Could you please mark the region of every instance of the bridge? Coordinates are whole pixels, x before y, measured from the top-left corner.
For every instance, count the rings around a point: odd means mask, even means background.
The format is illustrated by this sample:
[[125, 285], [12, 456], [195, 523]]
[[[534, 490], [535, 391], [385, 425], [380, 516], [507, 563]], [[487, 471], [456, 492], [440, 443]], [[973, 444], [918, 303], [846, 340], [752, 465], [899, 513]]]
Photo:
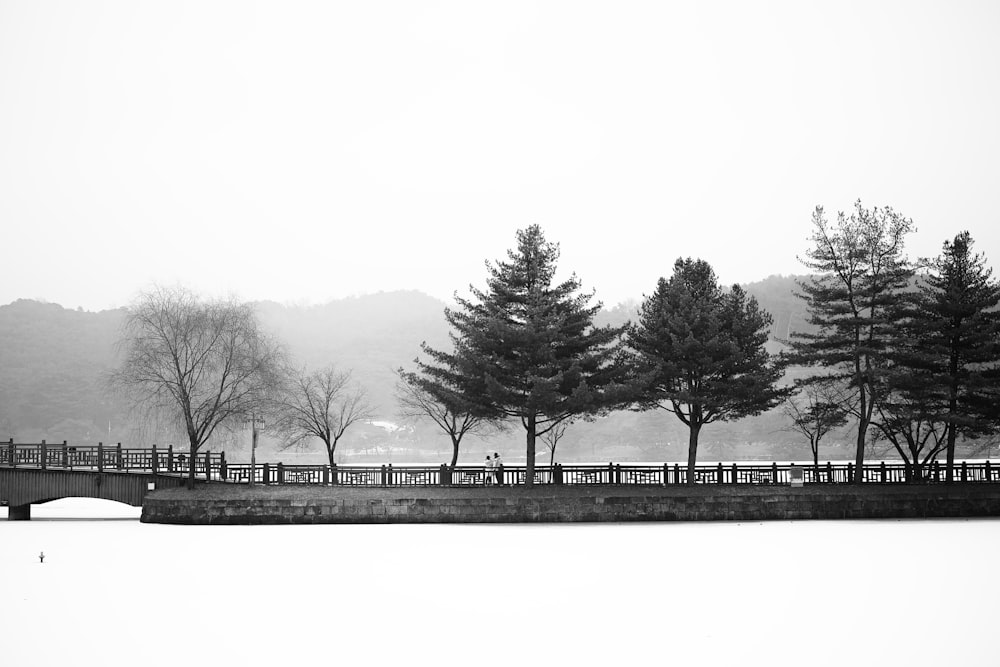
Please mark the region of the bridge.
[[[9, 505], [8, 520], [30, 520], [30, 505], [70, 497], [104, 498], [140, 507], [150, 490], [182, 486], [193, 467], [196, 479], [203, 482], [240, 484], [392, 487], [433, 486], [470, 487], [497, 484], [512, 486], [525, 484], [526, 466], [502, 466], [492, 470], [481, 466], [353, 466], [339, 465], [228, 464], [224, 452], [205, 452], [192, 458], [185, 452], [175, 452], [173, 447], [124, 448], [120, 445], [74, 446], [63, 443], [16, 444], [11, 441], [0, 445], [0, 500]], [[695, 467], [695, 484], [745, 485], [846, 484], [854, 479], [854, 463], [836, 464], [828, 463], [817, 465], [785, 464], [708, 464]], [[686, 468], [676, 462], [653, 465], [627, 464], [586, 465], [558, 464], [535, 466], [534, 484], [562, 485], [665, 486], [683, 484], [686, 480]], [[902, 484], [917, 480], [927, 483], [944, 482], [944, 467], [935, 461], [922, 467], [883, 462], [864, 465], [862, 477], [865, 484]], [[1000, 465], [989, 462], [960, 461], [956, 463], [955, 480], [961, 482], [1000, 483]]]
[[31, 505], [69, 497], [82, 497], [106, 499], [141, 507], [146, 494], [155, 489], [183, 486], [193, 465], [196, 478], [207, 481], [226, 479], [225, 453], [206, 452], [193, 460], [185, 453], [175, 453], [172, 448], [124, 448], [119, 444], [115, 446], [71, 446], [66, 442], [56, 445], [44, 442], [37, 444], [15, 444], [11, 441], [0, 446], [0, 500], [8, 504], [8, 520], [29, 520]]

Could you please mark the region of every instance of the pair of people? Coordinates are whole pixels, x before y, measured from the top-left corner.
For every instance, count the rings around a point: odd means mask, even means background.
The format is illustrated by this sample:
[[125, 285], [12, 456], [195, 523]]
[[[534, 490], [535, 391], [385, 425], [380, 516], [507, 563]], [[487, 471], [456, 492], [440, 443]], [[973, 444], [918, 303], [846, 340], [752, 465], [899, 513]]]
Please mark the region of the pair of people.
[[485, 466], [486, 468], [485, 484], [493, 483], [499, 485], [503, 482], [500, 478], [501, 471], [502, 460], [498, 452], [494, 452], [493, 459], [487, 454]]

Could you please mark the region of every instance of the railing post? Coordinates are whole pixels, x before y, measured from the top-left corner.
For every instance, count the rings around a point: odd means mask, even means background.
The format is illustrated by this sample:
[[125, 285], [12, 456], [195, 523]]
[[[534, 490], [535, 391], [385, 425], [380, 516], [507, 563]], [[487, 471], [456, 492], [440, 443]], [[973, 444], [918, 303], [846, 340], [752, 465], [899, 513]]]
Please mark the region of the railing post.
[[46, 440], [43, 439], [41, 442], [40, 451], [40, 463], [41, 469], [45, 470], [47, 467], [47, 447]]
[[827, 482], [834, 482], [832, 467], [832, 464], [829, 460], [826, 464], [827, 476]]
[[386, 486], [387, 480], [386, 471], [386, 467], [383, 463], [380, 467], [380, 486]]
[[103, 443], [99, 441], [98, 445], [97, 456], [97, 462], [98, 472], [103, 472], [104, 459], [103, 454]]
[[155, 443], [152, 445], [151, 456], [151, 465], [150, 467], [154, 475], [158, 473], [158, 458], [157, 447]]
[[724, 480], [724, 472], [722, 463], [718, 461], [717, 468], [717, 484], [723, 484]]
[[962, 460], [961, 471], [961, 481], [966, 483], [967, 479], [967, 462]]
[[614, 482], [617, 486], [621, 484], [621, 472], [620, 468], [621, 468], [620, 464], [615, 464], [615, 475]]
[[226, 460], [224, 450], [220, 455], [220, 479], [225, 482], [228, 478], [228, 473]]
[[680, 481], [680, 471], [679, 464], [675, 463], [674, 466], [674, 483], [679, 485]]
[[776, 462], [772, 462], [772, 482], [777, 485], [779, 481], [778, 478], [778, 471]]
[[881, 483], [887, 483], [887, 473], [886, 466], [884, 460], [880, 464], [880, 471]]
[[854, 479], [853, 468], [853, 463], [849, 462], [847, 465], [847, 483], [853, 483]]
[[985, 463], [985, 478], [987, 482], [992, 482], [991, 464], [988, 459]]
[[263, 467], [263, 478], [262, 483], [267, 486], [270, 482], [270, 463], [265, 463]]
[[68, 443], [64, 440], [62, 444], [61, 450], [62, 468], [68, 468]]
[[940, 482], [940, 469], [938, 461], [935, 459], [933, 463], [934, 481], [936, 482]]
[[277, 484], [284, 484], [285, 479], [284, 474], [284, 467], [282, 462], [277, 463]]
[[322, 483], [324, 486], [329, 485], [330, 475], [330, 467], [327, 465], [322, 465]]
[[609, 462], [607, 470], [607, 484], [614, 484], [614, 470], [613, 463]]
[[205, 452], [205, 473], [206, 481], [211, 481], [211, 457], [210, 452]]
[[731, 467], [731, 484], [735, 485], [738, 483], [738, 479], [737, 464], [733, 463]]
[[122, 449], [120, 441], [116, 448], [116, 466], [119, 471], [123, 468], [123, 464]]
[[16, 453], [14, 442], [12, 437], [8, 443], [9, 463], [10, 467], [16, 467], [15, 453]]

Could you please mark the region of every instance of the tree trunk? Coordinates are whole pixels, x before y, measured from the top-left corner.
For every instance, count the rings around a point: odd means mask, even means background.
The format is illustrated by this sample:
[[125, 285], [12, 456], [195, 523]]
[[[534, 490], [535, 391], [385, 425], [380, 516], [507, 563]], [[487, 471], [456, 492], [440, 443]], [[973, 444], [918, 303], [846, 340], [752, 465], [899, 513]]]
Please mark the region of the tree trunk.
[[332, 442], [334, 443], [326, 442], [325, 443], [328, 454], [328, 459], [329, 465], [332, 469], [335, 465], [335, 455], [336, 441]]
[[187, 488], [190, 490], [194, 488], [195, 480], [195, 471], [196, 455], [198, 447], [192, 440], [189, 448], [188, 475]]
[[818, 454], [819, 438], [817, 437], [811, 440], [810, 445], [813, 456], [814, 468], [814, 479], [818, 482], [820, 477], [819, 466]]
[[691, 485], [695, 484], [695, 471], [697, 447], [698, 443], [698, 438], [701, 426], [692, 419], [689, 429], [689, 443], [686, 484]]
[[550, 451], [550, 461], [549, 465], [550, 469], [554, 466], [554, 457], [555, 447], [552, 447]]
[[946, 483], [951, 483], [954, 479], [955, 447], [956, 443], [956, 430], [954, 421], [948, 424], [946, 471]]
[[860, 387], [859, 418], [855, 466], [854, 473], [855, 477], [853, 481], [854, 484], [861, 484], [863, 480], [864, 450], [868, 426], [867, 407], [867, 393], [864, 387]]
[[526, 446], [527, 452], [526, 469], [524, 485], [529, 488], [533, 486], [534, 480], [535, 457], [536, 445], [536, 415], [533, 414], [528, 417], [526, 429]]
[[454, 469], [456, 466], [459, 453], [460, 439], [456, 439], [453, 435], [451, 437], [453, 445], [453, 453], [450, 465], [450, 468]]

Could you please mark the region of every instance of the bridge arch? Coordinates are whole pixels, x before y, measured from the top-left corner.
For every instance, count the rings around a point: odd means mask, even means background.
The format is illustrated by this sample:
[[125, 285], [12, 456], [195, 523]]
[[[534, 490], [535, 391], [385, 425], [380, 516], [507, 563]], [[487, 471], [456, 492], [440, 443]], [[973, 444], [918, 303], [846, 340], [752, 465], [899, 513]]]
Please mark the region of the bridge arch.
[[183, 478], [160, 475], [133, 473], [26, 469], [22, 468], [0, 469], [0, 500], [6, 501], [9, 506], [8, 519], [16, 520], [30, 518], [30, 505], [71, 497], [94, 498], [116, 501], [136, 507], [141, 507], [146, 494], [153, 489], [181, 486], [184, 482]]

